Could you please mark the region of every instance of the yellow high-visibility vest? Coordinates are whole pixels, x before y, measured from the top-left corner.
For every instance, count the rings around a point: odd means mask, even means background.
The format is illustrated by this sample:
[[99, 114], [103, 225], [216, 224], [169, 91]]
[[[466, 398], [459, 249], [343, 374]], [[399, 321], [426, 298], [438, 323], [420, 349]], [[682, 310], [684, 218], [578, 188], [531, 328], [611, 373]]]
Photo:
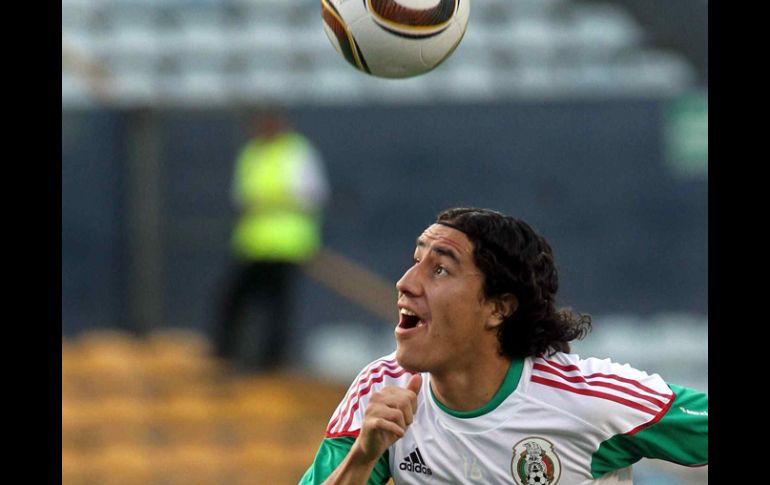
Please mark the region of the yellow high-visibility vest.
[[292, 190], [291, 182], [294, 178], [303, 176], [303, 166], [314, 153], [314, 149], [304, 137], [295, 133], [286, 133], [269, 140], [253, 140], [244, 147], [237, 160], [233, 190], [233, 197], [243, 212], [233, 234], [232, 243], [237, 255], [246, 259], [272, 261], [302, 262], [311, 258], [321, 244], [321, 220], [320, 207], [307, 207]]

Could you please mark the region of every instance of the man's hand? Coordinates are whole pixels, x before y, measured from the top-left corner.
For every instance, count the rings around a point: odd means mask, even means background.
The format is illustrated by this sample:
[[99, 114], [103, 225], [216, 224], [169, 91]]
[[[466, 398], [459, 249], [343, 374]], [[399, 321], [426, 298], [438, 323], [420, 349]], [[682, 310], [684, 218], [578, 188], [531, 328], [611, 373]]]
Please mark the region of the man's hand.
[[354, 445], [365, 460], [375, 461], [396, 441], [404, 436], [408, 426], [412, 424], [417, 405], [417, 396], [422, 384], [422, 378], [419, 373], [413, 375], [408, 382], [405, 389], [394, 386], [387, 386], [372, 395], [366, 409], [360, 433]]
[[414, 374], [405, 387], [387, 386], [372, 395], [367, 405], [360, 433], [346, 457], [325, 481], [323, 485], [363, 485], [367, 483], [377, 462], [388, 447], [404, 435], [408, 426], [412, 423], [417, 404], [417, 396], [422, 384], [421, 374]]

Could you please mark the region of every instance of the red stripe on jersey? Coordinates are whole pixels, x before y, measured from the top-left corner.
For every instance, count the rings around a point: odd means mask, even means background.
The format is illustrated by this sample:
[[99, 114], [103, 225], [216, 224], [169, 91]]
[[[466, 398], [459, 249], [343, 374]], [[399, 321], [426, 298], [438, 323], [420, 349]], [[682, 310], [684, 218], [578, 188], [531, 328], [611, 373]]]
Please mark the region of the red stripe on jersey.
[[630, 400], [618, 397], [614, 395], [602, 392], [572, 387], [563, 383], [549, 379], [544, 378], [537, 376], [532, 376], [531, 381], [551, 387], [557, 388], [578, 394], [590, 396], [612, 401], [636, 409], [640, 411], [654, 416], [658, 414], [658, 411], [649, 408]]
[[362, 390], [359, 394], [359, 399], [355, 403], [349, 413], [348, 418], [345, 424], [342, 428], [343, 432], [350, 429], [349, 428], [352, 423], [355, 413], [358, 408], [360, 404], [361, 398], [369, 392], [374, 384], [383, 381], [386, 375], [392, 377], [396, 378], [406, 373], [413, 375], [412, 373], [405, 370], [406, 369], [401, 369], [399, 372], [395, 373], [384, 372], [382, 375], [374, 378], [370, 381], [368, 386]]
[[601, 381], [593, 381], [589, 382], [584, 376], [567, 376], [552, 368], [541, 364], [534, 364], [533, 369], [553, 374], [560, 377], [566, 381], [574, 383], [581, 382], [591, 386], [596, 386], [610, 388], [638, 398], [643, 399], [662, 408], [666, 405], [663, 401], [637, 392], [633, 390], [614, 384]]
[[[660, 392], [643, 385], [639, 381], [612, 374], [595, 373], [583, 377], [587, 378], [602, 377], [617, 380], [634, 386], [646, 392], [654, 394], [669, 399], [673, 395]], [[577, 371], [582, 373], [582, 370], [578, 367], [574, 365], [566, 365], [543, 358], [542, 360], [564, 371]]]
[[328, 432], [333, 429], [341, 418], [347, 415], [349, 409], [354, 397], [357, 395], [359, 387], [374, 374], [385, 368], [385, 362], [380, 362], [382, 363], [375, 362], [366, 369], [366, 373], [356, 382], [350, 385], [350, 389], [345, 397], [344, 405], [340, 406], [337, 411], [336, 415], [326, 428]]
[[325, 435], [325, 438], [331, 438], [348, 437], [346, 436], [354, 437], [354, 438], [359, 436], [360, 430], [356, 430], [352, 431], [336, 433], [331, 433], [327, 432]]
[[341, 416], [346, 416], [350, 405], [354, 396], [356, 396], [358, 388], [374, 374], [384, 369], [398, 370], [400, 367], [394, 359], [389, 360], [378, 360], [369, 365], [368, 369], [365, 370], [365, 374], [355, 383], [351, 385], [343, 406], [339, 408], [339, 411], [327, 427], [329, 432], [338, 422]]
[[636, 427], [630, 431], [625, 434], [632, 435], [645, 428], [654, 424], [660, 420], [667, 413], [674, 401], [675, 396], [673, 393], [669, 401], [653, 419]]

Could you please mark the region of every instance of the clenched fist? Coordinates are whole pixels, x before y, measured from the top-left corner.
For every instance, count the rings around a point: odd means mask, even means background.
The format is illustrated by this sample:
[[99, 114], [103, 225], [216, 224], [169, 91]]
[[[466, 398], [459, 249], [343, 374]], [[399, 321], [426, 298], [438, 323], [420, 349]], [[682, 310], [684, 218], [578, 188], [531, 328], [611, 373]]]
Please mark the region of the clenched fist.
[[345, 458], [325, 481], [323, 485], [362, 485], [366, 484], [377, 461], [390, 446], [404, 435], [408, 426], [412, 423], [417, 406], [417, 396], [422, 384], [421, 374], [413, 374], [405, 388], [386, 386], [371, 396], [367, 405], [359, 435]]
[[412, 375], [405, 388], [393, 386], [387, 386], [372, 395], [368, 403], [359, 435], [355, 444], [359, 449], [365, 459], [375, 461], [396, 441], [404, 436], [407, 428], [412, 423], [417, 406], [417, 396], [422, 384], [422, 378], [419, 373]]

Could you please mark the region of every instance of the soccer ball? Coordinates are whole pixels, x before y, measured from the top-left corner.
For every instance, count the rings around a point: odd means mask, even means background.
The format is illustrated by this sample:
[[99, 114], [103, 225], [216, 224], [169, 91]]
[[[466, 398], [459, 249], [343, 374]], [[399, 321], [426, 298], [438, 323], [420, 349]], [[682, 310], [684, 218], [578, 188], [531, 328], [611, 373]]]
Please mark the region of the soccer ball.
[[532, 473], [528, 476], [527, 485], [547, 485], [547, 478], [543, 471], [538, 470]]
[[321, 11], [324, 29], [331, 43], [348, 62], [358, 69], [374, 76], [389, 78], [403, 78], [416, 76], [432, 70], [450, 56], [460, 42], [465, 32], [470, 12], [470, 0], [321, 0]]
[[527, 485], [547, 485], [548, 480], [547, 479], [544, 467], [544, 465], [540, 462], [529, 463], [528, 467]]

